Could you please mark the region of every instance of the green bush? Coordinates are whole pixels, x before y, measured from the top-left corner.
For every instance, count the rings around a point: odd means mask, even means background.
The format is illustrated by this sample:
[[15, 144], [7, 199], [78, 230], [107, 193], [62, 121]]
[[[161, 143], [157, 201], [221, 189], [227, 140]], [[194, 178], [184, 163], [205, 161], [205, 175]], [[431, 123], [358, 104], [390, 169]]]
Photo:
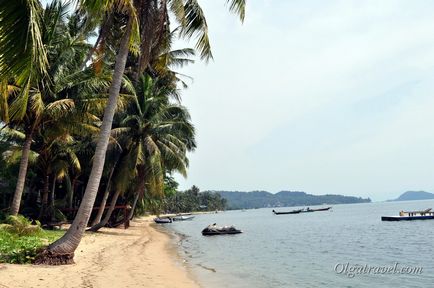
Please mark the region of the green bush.
[[32, 263], [40, 249], [46, 246], [63, 235], [64, 231], [48, 231], [41, 229], [39, 223], [33, 226], [29, 220], [22, 216], [8, 216], [5, 224], [0, 224], [0, 262], [21, 264], [28, 263]]
[[39, 222], [35, 225], [31, 224], [30, 220], [21, 215], [15, 216], [10, 215], [6, 219], [5, 224], [1, 224], [0, 227], [1, 230], [4, 230], [12, 234], [16, 234], [18, 236], [24, 236], [35, 235], [40, 234], [42, 230]]
[[36, 255], [38, 251], [38, 249], [42, 247], [40, 239], [34, 236], [30, 237], [24, 237], [20, 238], [10, 233], [4, 231], [0, 231], [0, 237], [1, 241], [0, 246], [0, 262], [15, 263], [31, 263]]

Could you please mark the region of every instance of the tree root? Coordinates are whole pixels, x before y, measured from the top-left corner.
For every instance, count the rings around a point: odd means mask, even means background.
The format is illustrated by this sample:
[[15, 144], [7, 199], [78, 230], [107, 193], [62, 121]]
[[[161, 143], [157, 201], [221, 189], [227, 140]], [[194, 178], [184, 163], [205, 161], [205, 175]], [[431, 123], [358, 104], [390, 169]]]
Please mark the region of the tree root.
[[74, 257], [74, 253], [54, 253], [46, 249], [45, 249], [37, 255], [35, 260], [34, 260], [33, 264], [40, 265], [64, 265], [73, 264], [75, 263], [73, 259]]

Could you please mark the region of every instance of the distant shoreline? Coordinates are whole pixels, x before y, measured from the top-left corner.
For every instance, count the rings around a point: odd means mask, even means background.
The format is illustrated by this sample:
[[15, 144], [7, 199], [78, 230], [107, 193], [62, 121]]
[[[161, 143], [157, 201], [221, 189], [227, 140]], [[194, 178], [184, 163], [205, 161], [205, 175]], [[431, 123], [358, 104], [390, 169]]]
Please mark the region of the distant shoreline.
[[328, 205], [362, 203], [368, 203], [372, 202], [370, 198], [365, 198], [353, 196], [338, 195], [334, 194], [315, 195], [300, 191], [281, 191], [277, 193], [272, 193], [265, 191], [252, 191], [248, 192], [232, 191], [217, 191], [213, 190], [207, 192], [212, 192], [220, 194], [222, 198], [227, 199], [227, 210], [249, 209], [262, 208], [290, 207], [303, 206]]

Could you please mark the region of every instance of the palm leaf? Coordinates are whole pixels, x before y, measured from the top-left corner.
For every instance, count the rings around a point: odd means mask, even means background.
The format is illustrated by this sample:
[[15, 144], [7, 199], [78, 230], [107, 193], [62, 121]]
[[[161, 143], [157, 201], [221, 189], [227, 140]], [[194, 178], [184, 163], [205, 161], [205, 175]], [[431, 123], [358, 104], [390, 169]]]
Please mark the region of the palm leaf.
[[0, 78], [1, 80], [13, 77], [19, 85], [23, 85], [34, 71], [38, 71], [38, 74], [42, 75], [46, 73], [48, 63], [46, 55], [46, 50], [42, 40], [42, 30], [41, 26], [42, 8], [38, 0], [0, 0]]
[[195, 46], [199, 52], [202, 60], [208, 61], [213, 58], [211, 47], [208, 35], [208, 27], [206, 19], [202, 9], [197, 1], [198, 0], [186, 0], [184, 7], [185, 15], [185, 19], [184, 23], [181, 23], [182, 27], [181, 34], [188, 38], [196, 37], [197, 39]]
[[229, 10], [237, 14], [242, 22], [243, 22], [245, 18], [246, 0], [227, 0], [226, 4], [227, 3], [231, 3], [229, 5]]

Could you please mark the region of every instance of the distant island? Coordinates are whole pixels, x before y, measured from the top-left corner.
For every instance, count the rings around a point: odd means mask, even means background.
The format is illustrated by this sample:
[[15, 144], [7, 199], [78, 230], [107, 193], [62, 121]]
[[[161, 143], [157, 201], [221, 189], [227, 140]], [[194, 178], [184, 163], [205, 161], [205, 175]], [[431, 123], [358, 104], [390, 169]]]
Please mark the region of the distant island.
[[265, 191], [240, 192], [238, 191], [208, 191], [211, 192], [215, 192], [221, 195], [221, 197], [227, 199], [227, 208], [228, 210], [274, 207], [303, 206], [329, 204], [338, 204], [361, 203], [368, 203], [372, 201], [368, 198], [366, 199], [358, 197], [328, 194], [326, 195], [314, 195], [303, 192], [295, 191], [282, 191], [275, 194]]
[[434, 199], [434, 194], [429, 192], [423, 191], [408, 191], [400, 195], [397, 199], [389, 200], [390, 201], [406, 201], [419, 200], [423, 200]]

